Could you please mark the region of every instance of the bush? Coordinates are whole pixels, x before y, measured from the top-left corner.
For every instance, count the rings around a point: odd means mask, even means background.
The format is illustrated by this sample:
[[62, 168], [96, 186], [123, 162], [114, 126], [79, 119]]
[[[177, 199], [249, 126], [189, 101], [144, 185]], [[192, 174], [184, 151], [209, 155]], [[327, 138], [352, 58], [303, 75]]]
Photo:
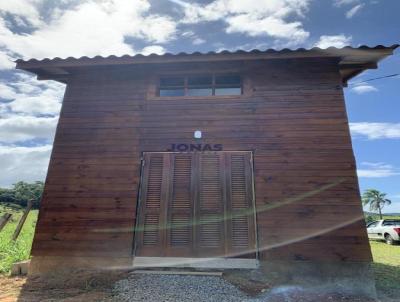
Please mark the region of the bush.
[[369, 214], [365, 215], [365, 219], [366, 223], [367, 224], [372, 222], [376, 220], [375, 219], [372, 215], [367, 215]]
[[29, 183], [21, 181], [13, 185], [13, 188], [10, 189], [6, 188], [0, 188], [0, 203], [5, 204], [9, 204], [11, 203], [19, 205], [25, 208], [29, 200], [33, 200], [33, 208], [39, 208], [40, 202], [44, 187], [44, 183], [40, 181], [37, 181], [33, 183]]

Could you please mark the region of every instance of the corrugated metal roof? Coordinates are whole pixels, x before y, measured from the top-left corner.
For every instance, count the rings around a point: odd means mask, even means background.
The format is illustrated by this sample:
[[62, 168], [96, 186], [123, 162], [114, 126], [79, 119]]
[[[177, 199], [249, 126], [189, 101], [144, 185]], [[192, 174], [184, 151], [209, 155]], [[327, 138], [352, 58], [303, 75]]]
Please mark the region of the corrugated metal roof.
[[233, 51], [210, 52], [204, 53], [199, 52], [187, 53], [182, 52], [177, 54], [167, 53], [161, 55], [155, 54], [151, 54], [146, 56], [141, 54], [117, 56], [113, 55], [105, 57], [100, 56], [90, 57], [84, 56], [79, 58], [69, 57], [64, 59], [57, 57], [52, 59], [48, 58], [40, 60], [35, 59], [25, 60], [17, 60], [17, 69], [21, 69], [38, 75], [38, 79], [44, 80], [51, 79], [65, 83], [67, 83], [70, 76], [79, 70], [86, 68], [91, 68], [117, 66], [126, 66], [138, 64], [151, 64], [209, 62], [236, 61], [245, 60], [274, 59], [315, 58], [338, 58], [341, 75], [344, 85], [350, 79], [366, 69], [377, 68], [377, 62], [392, 54], [399, 45], [395, 44], [391, 46], [378, 45], [373, 47], [363, 45], [355, 48], [348, 46], [341, 48], [331, 47], [324, 49], [316, 47], [309, 49], [302, 48], [292, 49], [287, 48], [279, 50], [272, 49], [262, 50], [255, 49], [250, 51], [241, 50]]
[[198, 52], [187, 53], [183, 52], [172, 54], [174, 53], [154, 54], [144, 55], [142, 54], [118, 56], [112, 55], [106, 57], [100, 56], [96, 56], [92, 57], [84, 56], [78, 58], [72, 57], [62, 58], [58, 57], [52, 58], [47, 58], [40, 60], [35, 59], [25, 60], [20, 59], [15, 62], [19, 64], [24, 63], [33, 63], [76, 62], [78, 61], [83, 62], [89, 61], [116, 60], [151, 58], [167, 58], [174, 57], [197, 56], [233, 55], [256, 54], [282, 54], [306, 52], [330, 54], [339, 56], [349, 54], [361, 50], [393, 50], [400, 46], [398, 43], [390, 46], [379, 45], [372, 47], [365, 45], [357, 47], [346, 46], [341, 48], [331, 47], [324, 49], [318, 47], [314, 47], [309, 49], [303, 48], [292, 49], [286, 48], [280, 50], [272, 49], [261, 50], [255, 49], [249, 51], [241, 50], [231, 51], [225, 50], [218, 52], [211, 51], [206, 53]]

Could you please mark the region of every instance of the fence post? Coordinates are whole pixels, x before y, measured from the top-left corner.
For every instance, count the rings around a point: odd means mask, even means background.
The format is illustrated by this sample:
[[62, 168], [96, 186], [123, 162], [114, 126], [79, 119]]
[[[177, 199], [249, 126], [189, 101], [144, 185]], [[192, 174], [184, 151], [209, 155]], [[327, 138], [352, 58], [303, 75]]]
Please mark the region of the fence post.
[[0, 219], [0, 233], [2, 230], [8, 222], [12, 216], [13, 215], [9, 213], [5, 213]]
[[13, 240], [15, 241], [18, 237], [20, 233], [24, 223], [30, 211], [33, 204], [32, 200], [29, 200], [27, 204], [27, 206], [22, 216], [14, 233], [12, 239]]

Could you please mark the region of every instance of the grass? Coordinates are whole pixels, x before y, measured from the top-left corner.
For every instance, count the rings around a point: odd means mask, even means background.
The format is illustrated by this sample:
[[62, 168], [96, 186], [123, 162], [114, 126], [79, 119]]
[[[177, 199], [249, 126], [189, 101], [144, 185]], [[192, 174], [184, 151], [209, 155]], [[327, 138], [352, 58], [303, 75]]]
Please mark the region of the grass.
[[[380, 220], [380, 218], [378, 214], [365, 214], [366, 218], [368, 216], [372, 218], [371, 222], [372, 221]], [[382, 219], [400, 219], [400, 216], [390, 216], [383, 214], [382, 217]]]
[[373, 266], [378, 293], [382, 293], [386, 296], [393, 298], [397, 298], [400, 297], [400, 245], [388, 245], [383, 242], [374, 241], [370, 241], [371, 249], [373, 256], [374, 261]]
[[34, 232], [38, 214], [38, 210], [31, 210], [27, 218], [19, 236], [15, 242], [11, 240], [12, 236], [23, 213], [23, 209], [15, 205], [8, 205], [0, 204], [0, 216], [6, 213], [11, 213], [12, 215], [11, 219], [0, 233], [0, 274], [8, 273], [10, 270], [13, 263], [29, 259]]

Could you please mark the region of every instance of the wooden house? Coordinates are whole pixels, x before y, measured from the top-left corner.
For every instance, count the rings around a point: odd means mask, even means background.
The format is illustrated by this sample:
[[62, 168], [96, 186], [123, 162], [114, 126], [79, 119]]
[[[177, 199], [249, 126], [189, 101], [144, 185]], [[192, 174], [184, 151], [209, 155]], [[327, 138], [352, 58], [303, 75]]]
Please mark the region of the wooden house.
[[306, 263], [320, 268], [327, 263], [370, 263], [371, 256], [363, 215], [343, 91], [348, 81], [365, 70], [377, 68], [377, 62], [393, 53], [394, 47], [375, 47], [281, 50], [234, 52], [94, 57], [17, 61], [17, 68], [36, 74], [39, 80], [54, 80], [67, 84], [56, 133], [32, 249], [32, 271], [37, 272], [76, 267], [106, 268], [148, 265], [162, 266], [170, 260], [191, 265], [210, 260], [209, 265], [219, 267], [225, 263], [230, 267], [260, 267], [277, 264]]

